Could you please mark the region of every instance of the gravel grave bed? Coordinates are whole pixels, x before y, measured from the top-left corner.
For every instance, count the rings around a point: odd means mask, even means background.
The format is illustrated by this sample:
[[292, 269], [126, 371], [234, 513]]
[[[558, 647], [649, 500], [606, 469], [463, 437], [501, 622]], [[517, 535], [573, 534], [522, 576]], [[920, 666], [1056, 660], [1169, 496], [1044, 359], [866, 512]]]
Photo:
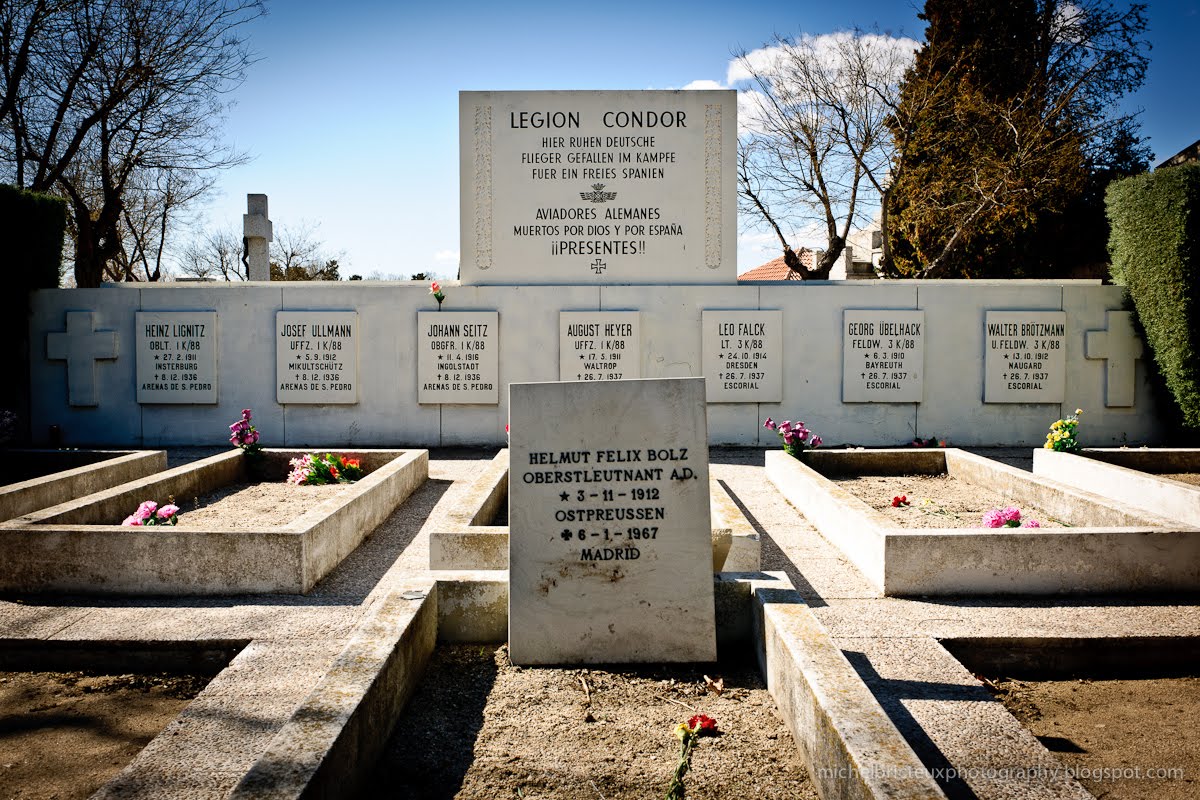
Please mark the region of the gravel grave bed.
[[1025, 681], [996, 679], [989, 683], [1005, 707], [1052, 751], [1090, 793], [1105, 800], [1190, 800], [1200, 795], [1200, 677], [1188, 677], [1100, 680]]
[[195, 498], [174, 498], [181, 510], [178, 516], [178, 527], [233, 529], [248, 530], [282, 526], [289, 524], [320, 503], [353, 490], [354, 484], [299, 485], [277, 482], [237, 482]]
[[1200, 474], [1196, 473], [1162, 473], [1159, 477], [1182, 482], [1200, 487]]
[[87, 798], [128, 764], [208, 683], [210, 676], [174, 675], [107, 675], [78, 672], [0, 672], [0, 797], [36, 800]]
[[[680, 745], [673, 728], [698, 713], [715, 718], [720, 735], [699, 738], [685, 780], [686, 796], [692, 800], [772, 799], [814, 800], [818, 797], [791, 737], [754, 666], [713, 665], [622, 665], [605, 668], [523, 668], [509, 664], [506, 646], [442, 645], [434, 652], [423, 679], [401, 717], [360, 798], [482, 799], [487, 798], [644, 800], [663, 797], [679, 759]], [[720, 695], [705, 680], [705, 676], [724, 683]]]
[[[1036, 507], [1021, 503], [984, 487], [946, 474], [940, 475], [867, 476], [830, 478], [833, 482], [884, 515], [890, 524], [904, 528], [983, 528], [983, 515], [988, 510], [1014, 505], [1020, 509], [1022, 521], [1035, 519], [1044, 527], [1056, 528], [1069, 527]], [[893, 507], [892, 500], [899, 496], [907, 496], [908, 506]]]

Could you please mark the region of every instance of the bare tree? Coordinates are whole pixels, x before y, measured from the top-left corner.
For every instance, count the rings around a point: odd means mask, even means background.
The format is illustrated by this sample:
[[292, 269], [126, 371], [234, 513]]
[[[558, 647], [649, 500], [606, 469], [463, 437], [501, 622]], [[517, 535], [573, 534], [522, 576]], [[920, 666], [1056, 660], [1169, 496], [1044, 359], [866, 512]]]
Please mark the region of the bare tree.
[[323, 242], [316, 237], [317, 225], [303, 221], [299, 226], [280, 225], [276, 228], [271, 248], [271, 280], [294, 281], [339, 280], [339, 258], [344, 259], [344, 254], [331, 255], [327, 253]]
[[[72, 206], [76, 281], [80, 287], [95, 286], [106, 278], [118, 280], [133, 277], [121, 225], [127, 225], [126, 206], [144, 205], [153, 195], [166, 199], [163, 189], [186, 171], [201, 172], [239, 164], [244, 158], [221, 145], [219, 124], [224, 108], [222, 96], [239, 84], [251, 59], [245, 45], [244, 26], [265, 12], [259, 0], [7, 0], [0, 7], [0, 126], [6, 137], [0, 148], [0, 172], [23, 188], [60, 193]], [[131, 200], [141, 190], [149, 197]]]
[[[805, 278], [825, 278], [842, 253], [851, 227], [866, 222], [887, 191], [887, 176], [894, 145], [886, 123], [897, 104], [899, 82], [918, 45], [914, 40], [855, 30], [818, 36], [804, 35], [738, 56], [731, 74], [735, 81], [749, 84], [741, 93], [745, 129], [738, 142], [738, 184], [741, 209], [763, 220], [781, 242], [787, 266]], [[799, 234], [816, 230], [823, 235], [827, 246], [812, 270], [802, 263], [793, 244]]]
[[178, 266], [183, 274], [198, 278], [219, 278], [226, 281], [249, 280], [242, 258], [243, 254], [243, 237], [231, 228], [223, 228], [205, 232], [195, 238], [184, 247]]

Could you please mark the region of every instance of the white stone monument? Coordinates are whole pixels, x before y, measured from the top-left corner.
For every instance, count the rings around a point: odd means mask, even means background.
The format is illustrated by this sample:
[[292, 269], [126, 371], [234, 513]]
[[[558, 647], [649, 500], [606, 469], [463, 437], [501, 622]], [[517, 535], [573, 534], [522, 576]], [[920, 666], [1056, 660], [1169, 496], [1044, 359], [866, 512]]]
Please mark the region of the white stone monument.
[[736, 93], [732, 90], [710, 91], [578, 91], [460, 92], [460, 146], [461, 280], [474, 284], [733, 283], [736, 278]]
[[247, 194], [248, 213], [243, 216], [244, 248], [249, 281], [270, 281], [270, 264], [269, 245], [273, 238], [273, 226], [268, 217], [268, 198], [266, 194]]
[[516, 664], [703, 662], [716, 658], [705, 390], [702, 378], [512, 384], [510, 388], [510, 548], [509, 655]]

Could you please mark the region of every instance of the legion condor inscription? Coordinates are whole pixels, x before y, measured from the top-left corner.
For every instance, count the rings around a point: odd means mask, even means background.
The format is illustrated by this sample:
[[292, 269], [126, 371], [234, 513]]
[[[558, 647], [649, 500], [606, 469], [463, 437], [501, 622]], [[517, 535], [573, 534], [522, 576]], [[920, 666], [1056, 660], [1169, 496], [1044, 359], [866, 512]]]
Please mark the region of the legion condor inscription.
[[[736, 205], [734, 171], [736, 131], [735, 93], [723, 91], [644, 91], [460, 92], [461, 278], [464, 282], [609, 283], [707, 282], [720, 277], [734, 278]], [[725, 268], [728, 274], [719, 277], [710, 271]]]

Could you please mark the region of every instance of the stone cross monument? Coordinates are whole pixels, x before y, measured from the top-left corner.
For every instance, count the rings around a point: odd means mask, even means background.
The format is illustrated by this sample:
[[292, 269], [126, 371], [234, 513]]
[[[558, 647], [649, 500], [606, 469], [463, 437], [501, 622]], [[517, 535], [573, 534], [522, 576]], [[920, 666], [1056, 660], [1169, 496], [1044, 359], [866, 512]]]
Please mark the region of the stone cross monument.
[[268, 199], [266, 194], [247, 194], [248, 213], [243, 216], [244, 238], [244, 263], [247, 268], [248, 281], [270, 281], [269, 243], [273, 240], [272, 224], [268, 217]]

